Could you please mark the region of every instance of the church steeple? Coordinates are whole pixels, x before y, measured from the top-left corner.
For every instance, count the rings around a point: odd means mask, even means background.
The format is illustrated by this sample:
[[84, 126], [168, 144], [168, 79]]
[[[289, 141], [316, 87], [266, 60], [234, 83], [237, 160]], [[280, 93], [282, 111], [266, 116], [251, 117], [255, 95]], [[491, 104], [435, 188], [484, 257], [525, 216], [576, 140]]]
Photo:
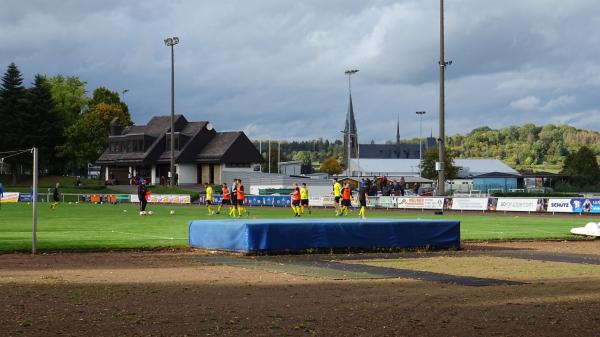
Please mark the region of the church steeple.
[[400, 122], [399, 113], [398, 114], [397, 128], [396, 139], [396, 144], [400, 144], [400, 135], [399, 126]]
[[352, 97], [350, 93], [349, 97], [349, 101], [347, 113], [344, 130], [344, 156], [347, 161], [348, 143], [350, 141], [350, 158], [357, 158], [358, 147], [357, 138], [357, 131], [355, 118], [353, 108]]

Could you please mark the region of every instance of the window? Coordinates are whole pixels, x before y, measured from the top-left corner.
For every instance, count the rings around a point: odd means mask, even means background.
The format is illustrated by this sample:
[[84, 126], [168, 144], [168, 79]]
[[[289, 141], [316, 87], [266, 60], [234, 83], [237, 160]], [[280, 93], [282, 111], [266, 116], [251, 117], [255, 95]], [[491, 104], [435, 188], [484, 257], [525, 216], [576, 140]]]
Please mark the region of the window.
[[249, 168], [251, 167], [250, 163], [227, 163], [226, 162], [225, 167], [230, 168]]

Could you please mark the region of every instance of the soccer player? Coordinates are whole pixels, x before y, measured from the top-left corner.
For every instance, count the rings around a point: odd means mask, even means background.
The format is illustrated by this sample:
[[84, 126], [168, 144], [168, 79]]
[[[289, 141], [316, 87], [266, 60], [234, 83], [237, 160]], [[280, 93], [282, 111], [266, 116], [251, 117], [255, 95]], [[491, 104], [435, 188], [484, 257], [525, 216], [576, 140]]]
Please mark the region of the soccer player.
[[336, 216], [340, 216], [341, 214], [340, 201], [341, 197], [342, 187], [340, 183], [338, 182], [337, 178], [334, 178], [333, 182], [334, 182], [333, 186], [334, 204], [335, 209], [336, 213]]
[[208, 215], [214, 215], [214, 212], [212, 208], [213, 194], [213, 190], [212, 186], [207, 183], [204, 183], [204, 186], [206, 194], [205, 204], [207, 208], [208, 212]]
[[59, 183], [56, 183], [56, 184], [53, 190], [53, 202], [51, 205], [51, 210], [56, 209], [56, 207], [58, 207], [60, 200]]
[[342, 190], [342, 199], [341, 201], [342, 209], [341, 211], [342, 215], [348, 215], [349, 209], [351, 205], [351, 190], [348, 182], [344, 186]]
[[291, 207], [294, 213], [294, 216], [299, 217], [301, 216], [300, 211], [301, 213], [300, 204], [300, 198], [301, 200], [300, 192], [300, 188], [299, 188], [297, 183], [293, 183], [293, 190], [291, 194]]
[[301, 214], [304, 214], [304, 211], [305, 205], [308, 210], [308, 213], [311, 214], [311, 210], [309, 204], [309, 192], [306, 183], [302, 183], [302, 188], [300, 188], [300, 200]]
[[249, 216], [249, 212], [243, 207], [245, 195], [244, 192], [244, 187], [241, 179], [237, 179], [238, 183], [237, 190], [237, 198], [238, 216], [241, 217], [242, 213], [246, 213], [247, 216]]
[[146, 213], [145, 211], [147, 203], [147, 192], [148, 192], [145, 185], [145, 181], [141, 181], [138, 183], [138, 187], [137, 192], [139, 201], [140, 209], [140, 215], [145, 215]]
[[229, 205], [226, 207], [230, 208], [231, 202], [231, 194], [228, 188], [226, 183], [223, 183], [222, 190], [222, 201], [217, 210], [217, 214], [220, 214], [221, 208], [222, 210], [223, 205]]
[[0, 181], [0, 207], [1, 209], [2, 199], [4, 195], [4, 192], [3, 185]]
[[237, 178], [233, 180], [231, 195], [232, 205], [229, 211], [229, 216], [236, 217], [237, 203], [237, 190], [238, 182]]
[[359, 212], [359, 216], [364, 219], [365, 217], [366, 219], [366, 204], [368, 200], [367, 184], [365, 180], [363, 179], [360, 186], [359, 191], [358, 199], [359, 199], [360, 206], [361, 208]]

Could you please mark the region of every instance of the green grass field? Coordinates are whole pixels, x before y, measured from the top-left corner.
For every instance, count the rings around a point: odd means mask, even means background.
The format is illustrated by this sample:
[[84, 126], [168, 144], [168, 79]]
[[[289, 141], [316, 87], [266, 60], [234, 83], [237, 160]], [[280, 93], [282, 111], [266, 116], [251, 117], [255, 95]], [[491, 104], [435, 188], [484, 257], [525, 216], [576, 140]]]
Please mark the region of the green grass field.
[[[108, 205], [76, 204], [61, 204], [57, 210], [50, 210], [49, 204], [42, 202], [39, 206], [38, 229], [38, 250], [95, 250], [118, 249], [148, 249], [166, 247], [187, 247], [188, 239], [188, 224], [190, 220], [213, 219], [228, 219], [225, 215], [208, 216], [204, 207], [194, 206], [167, 206], [149, 205], [148, 210], [153, 210], [155, 215], [142, 217], [138, 214], [137, 205], [131, 204]], [[539, 215], [492, 215], [449, 213], [442, 215], [434, 215], [431, 211], [410, 213], [398, 211], [368, 211], [367, 216], [373, 218], [400, 218], [455, 219], [461, 221], [461, 240], [555, 239], [576, 239], [568, 231], [573, 227], [583, 226], [590, 221], [599, 221], [598, 217], [563, 216]], [[0, 210], [0, 251], [27, 251], [31, 249], [32, 226], [31, 206], [24, 203], [12, 204], [5, 203]], [[291, 218], [291, 210], [287, 208], [255, 208], [250, 208], [251, 218]], [[314, 218], [333, 217], [333, 209], [316, 209], [307, 217]], [[169, 210], [175, 210], [175, 215], [169, 215]], [[357, 216], [356, 210], [351, 216]]]

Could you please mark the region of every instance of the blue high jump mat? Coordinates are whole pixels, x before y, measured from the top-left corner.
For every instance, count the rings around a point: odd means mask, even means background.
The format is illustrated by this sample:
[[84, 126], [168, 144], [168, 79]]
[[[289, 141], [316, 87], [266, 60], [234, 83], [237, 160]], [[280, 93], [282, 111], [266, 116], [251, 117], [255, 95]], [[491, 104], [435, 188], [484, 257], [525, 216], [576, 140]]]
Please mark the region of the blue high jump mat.
[[296, 252], [312, 249], [378, 249], [432, 247], [439, 248], [460, 248], [460, 221], [452, 220], [366, 219], [330, 218], [328, 219], [273, 219], [195, 220], [189, 222], [189, 242], [192, 247], [197, 248], [244, 252]]

